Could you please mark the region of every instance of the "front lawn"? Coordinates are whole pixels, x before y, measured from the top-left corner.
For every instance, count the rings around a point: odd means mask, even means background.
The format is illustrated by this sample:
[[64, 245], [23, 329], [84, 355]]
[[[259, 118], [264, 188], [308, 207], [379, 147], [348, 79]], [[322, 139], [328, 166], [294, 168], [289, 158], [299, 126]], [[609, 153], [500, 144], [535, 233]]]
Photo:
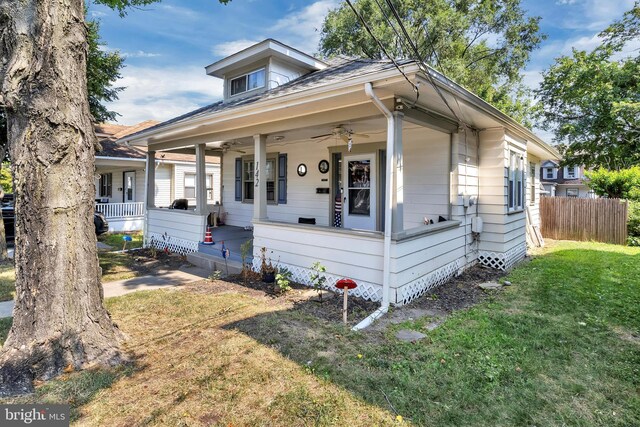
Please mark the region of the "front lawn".
[[[135, 357], [133, 365], [107, 372], [74, 373], [42, 386], [28, 401], [71, 402], [74, 421], [84, 425], [362, 425], [407, 424], [441, 426], [489, 426], [534, 425], [621, 426], [640, 425], [640, 249], [589, 243], [559, 242], [514, 270], [507, 278], [513, 284], [473, 308], [454, 313], [439, 328], [428, 332], [422, 319], [408, 321], [383, 332], [354, 333], [311, 313], [305, 306], [313, 301], [285, 305], [249, 292], [235, 291], [223, 283], [204, 284], [184, 290], [141, 292], [106, 301], [116, 322], [129, 337], [127, 348]], [[429, 338], [412, 344], [396, 341], [393, 331], [407, 326], [423, 331]], [[0, 322], [0, 339], [8, 325]]]
[[142, 232], [132, 232], [128, 233], [106, 233], [98, 236], [98, 241], [112, 247], [112, 250], [117, 251], [123, 250], [124, 244], [125, 243], [123, 239], [124, 236], [130, 236], [132, 239], [132, 241], [126, 243], [126, 249], [142, 248], [143, 240]]
[[15, 272], [12, 260], [9, 260], [0, 262], [0, 302], [5, 301], [11, 300], [14, 298], [15, 290]]

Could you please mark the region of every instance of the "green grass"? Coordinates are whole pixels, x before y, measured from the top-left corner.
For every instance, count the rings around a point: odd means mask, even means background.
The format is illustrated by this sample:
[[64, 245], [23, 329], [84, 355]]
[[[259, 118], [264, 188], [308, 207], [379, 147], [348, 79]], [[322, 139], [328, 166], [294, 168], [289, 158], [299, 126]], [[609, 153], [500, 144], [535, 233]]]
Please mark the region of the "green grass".
[[132, 233], [108, 233], [98, 236], [98, 241], [103, 243], [112, 247], [114, 251], [122, 250], [124, 242], [122, 238], [126, 235], [132, 236], [132, 242], [127, 242], [126, 249], [141, 248], [143, 243], [143, 237], [141, 232], [134, 232]]
[[102, 269], [102, 282], [105, 283], [117, 280], [122, 280], [138, 276], [137, 272], [132, 268], [136, 260], [127, 253], [117, 253], [100, 251], [98, 255], [99, 257], [99, 264]]
[[10, 261], [0, 262], [0, 302], [4, 301], [8, 301], [13, 299], [15, 294], [15, 275], [14, 268], [12, 260], [8, 260]]
[[[107, 373], [75, 373], [39, 388], [35, 400], [71, 402], [78, 421], [87, 425], [181, 424], [188, 425], [374, 425], [395, 424], [396, 411], [408, 424], [438, 426], [640, 426], [640, 249], [591, 243], [558, 242], [515, 270], [507, 277], [513, 284], [497, 296], [470, 309], [455, 313], [433, 332], [426, 332], [421, 318], [400, 326], [421, 329], [429, 338], [416, 343], [400, 343], [392, 335], [395, 327], [380, 335], [347, 331], [338, 322], [329, 323], [308, 313], [303, 302], [288, 310], [276, 309], [260, 300], [233, 293], [214, 294], [168, 291], [142, 292], [106, 301], [111, 314], [129, 338], [127, 348], [136, 355], [136, 367]], [[0, 321], [0, 340], [9, 326]]]

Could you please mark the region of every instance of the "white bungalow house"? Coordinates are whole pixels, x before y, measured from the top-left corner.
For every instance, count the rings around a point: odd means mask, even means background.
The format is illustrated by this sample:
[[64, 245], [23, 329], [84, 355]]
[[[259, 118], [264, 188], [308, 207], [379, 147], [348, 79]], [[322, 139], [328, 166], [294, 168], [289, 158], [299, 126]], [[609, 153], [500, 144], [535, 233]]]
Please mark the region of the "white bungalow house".
[[206, 199], [205, 155], [220, 155], [222, 167], [221, 203], [228, 227], [252, 228], [254, 267], [259, 268], [260, 248], [266, 247], [269, 258], [292, 271], [295, 281], [309, 284], [312, 264], [319, 260], [327, 269], [327, 286], [332, 287], [339, 278], [350, 277], [358, 283], [355, 294], [382, 303], [380, 314], [391, 304], [403, 305], [476, 263], [507, 270], [526, 255], [525, 225], [527, 216], [537, 224], [540, 159], [558, 159], [558, 153], [525, 127], [444, 76], [412, 61], [400, 61], [401, 73], [390, 61], [353, 59], [325, 62], [270, 38], [206, 67], [207, 75], [224, 80], [224, 100], [121, 139], [126, 143], [147, 148], [147, 165], [166, 153], [196, 154], [196, 204], [194, 210], [178, 212], [161, 208], [155, 187], [159, 177], [155, 168], [147, 168], [147, 241], [168, 238], [173, 248], [185, 253], [210, 252], [201, 245], [208, 214], [217, 208]]
[[[108, 219], [110, 232], [135, 231], [143, 231], [145, 220], [145, 181], [146, 151], [140, 147], [133, 147], [116, 142], [117, 139], [158, 124], [154, 121], [147, 121], [131, 126], [108, 124], [99, 124], [94, 127], [102, 148], [96, 154], [96, 176], [95, 180], [96, 194], [96, 210], [101, 211]], [[168, 153], [157, 157], [155, 166], [157, 179], [155, 185], [155, 192], [158, 206], [169, 207], [173, 200], [185, 198], [190, 204], [195, 205], [195, 158], [191, 155]], [[220, 166], [218, 157], [207, 157], [207, 198], [210, 203], [220, 202]]]

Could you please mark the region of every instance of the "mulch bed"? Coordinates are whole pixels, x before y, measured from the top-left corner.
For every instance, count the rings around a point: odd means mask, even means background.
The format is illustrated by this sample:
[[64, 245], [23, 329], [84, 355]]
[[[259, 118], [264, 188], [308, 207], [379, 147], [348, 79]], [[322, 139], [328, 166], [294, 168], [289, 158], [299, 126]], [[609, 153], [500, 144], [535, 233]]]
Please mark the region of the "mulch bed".
[[175, 270], [185, 266], [190, 266], [191, 264], [186, 261], [186, 257], [178, 254], [168, 253], [158, 250], [153, 258], [151, 249], [146, 248], [127, 252], [126, 255], [130, 257], [132, 261], [129, 267], [140, 275], [154, 274], [159, 270]]
[[[319, 301], [315, 290], [306, 286], [295, 283], [291, 284], [292, 290], [286, 293], [274, 292], [274, 284], [265, 284], [258, 275], [252, 275], [245, 282], [241, 275], [232, 275], [220, 280], [205, 280], [189, 284], [186, 289], [193, 292], [211, 294], [234, 292], [260, 299], [269, 305], [280, 307], [301, 312], [305, 314], [331, 322], [340, 322], [342, 318], [342, 295], [329, 291], [323, 291], [323, 302]], [[488, 297], [489, 293], [477, 287], [478, 284], [489, 281], [494, 281], [506, 274], [504, 272], [478, 266], [469, 269], [459, 276], [399, 309], [408, 308], [434, 309], [449, 313], [475, 305]], [[358, 297], [350, 296], [349, 300], [348, 317], [352, 326], [369, 315], [379, 307], [380, 303], [368, 301]]]

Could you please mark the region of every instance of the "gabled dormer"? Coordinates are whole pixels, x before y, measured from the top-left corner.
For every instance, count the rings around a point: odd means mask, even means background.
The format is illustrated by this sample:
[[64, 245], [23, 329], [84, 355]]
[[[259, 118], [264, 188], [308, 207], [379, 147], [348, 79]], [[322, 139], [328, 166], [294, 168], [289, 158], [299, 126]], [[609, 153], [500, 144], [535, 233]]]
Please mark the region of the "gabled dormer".
[[241, 51], [220, 60], [206, 67], [207, 74], [224, 80], [224, 102], [229, 101], [253, 95], [279, 86], [311, 72], [321, 70], [327, 67], [327, 64], [313, 57], [291, 47], [272, 39], [267, 39]]

